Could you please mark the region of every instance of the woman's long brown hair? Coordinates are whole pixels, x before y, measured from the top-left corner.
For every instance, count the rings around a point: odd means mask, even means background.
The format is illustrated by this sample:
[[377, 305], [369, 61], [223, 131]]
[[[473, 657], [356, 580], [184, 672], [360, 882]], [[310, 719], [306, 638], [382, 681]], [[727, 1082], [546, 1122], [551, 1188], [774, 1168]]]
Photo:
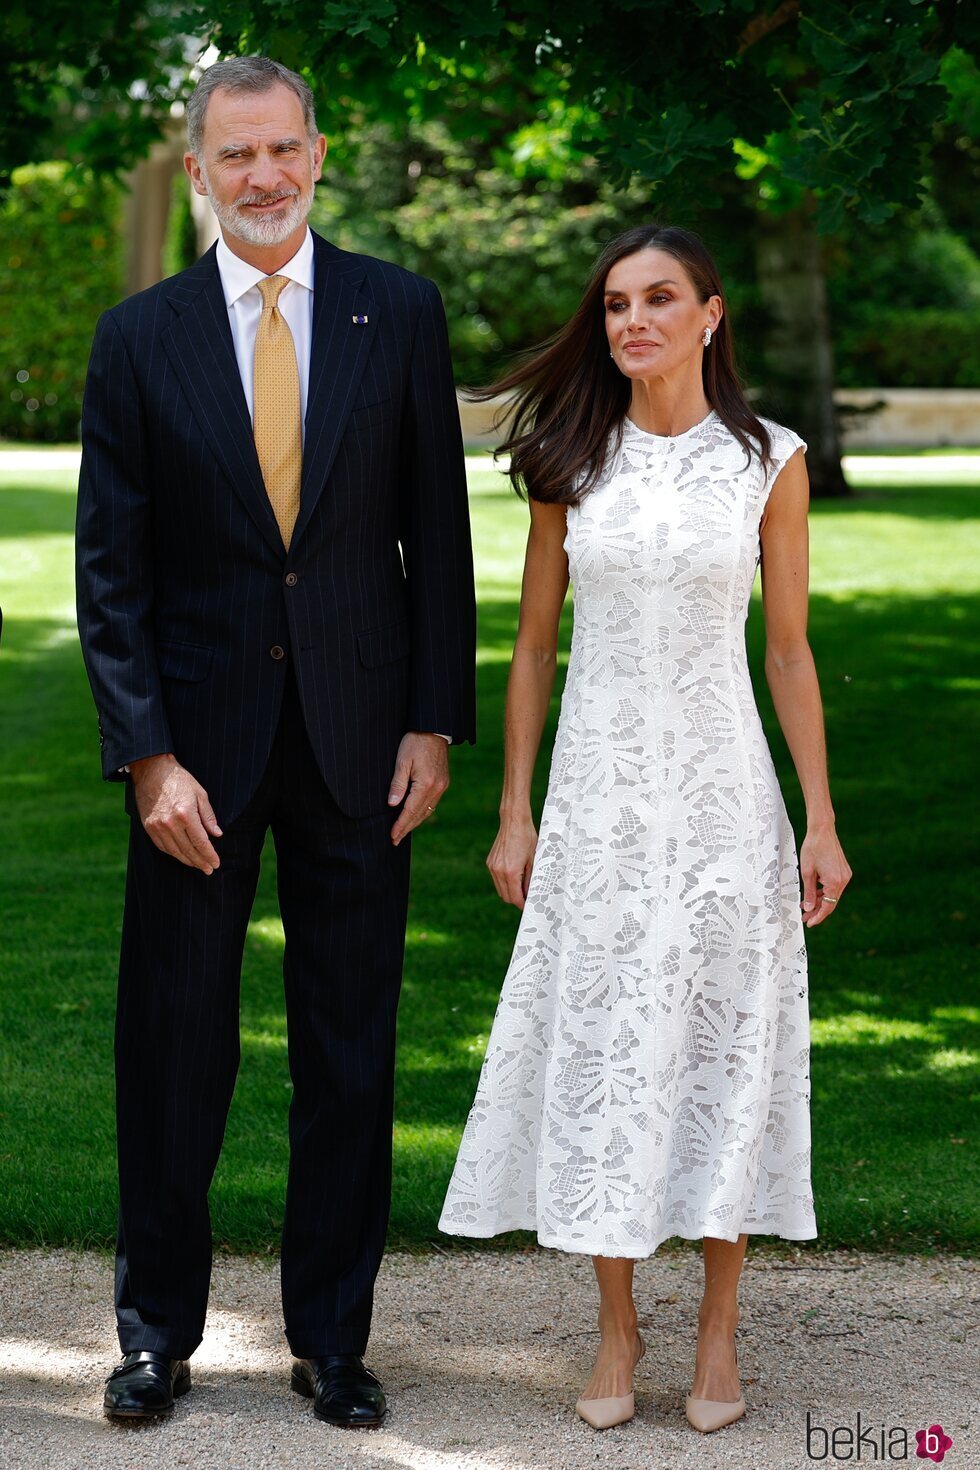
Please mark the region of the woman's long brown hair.
[[[599, 256], [579, 306], [565, 326], [544, 343], [525, 354], [515, 367], [486, 387], [467, 391], [472, 401], [485, 401], [502, 394], [515, 395], [497, 417], [496, 427], [509, 420], [509, 434], [497, 452], [510, 454], [509, 476], [517, 492], [543, 502], [577, 504], [597, 483], [611, 448], [615, 453], [631, 398], [631, 382], [611, 360], [605, 326], [604, 284], [611, 268], [621, 259], [648, 248], [662, 249], [681, 263], [702, 303], [716, 294], [726, 301], [716, 266], [699, 236], [681, 227], [652, 224], [633, 228], [610, 242]], [[736, 368], [729, 316], [726, 308], [701, 361], [704, 395], [750, 458], [755, 452], [767, 467], [771, 449], [769, 432], [747, 404]]]

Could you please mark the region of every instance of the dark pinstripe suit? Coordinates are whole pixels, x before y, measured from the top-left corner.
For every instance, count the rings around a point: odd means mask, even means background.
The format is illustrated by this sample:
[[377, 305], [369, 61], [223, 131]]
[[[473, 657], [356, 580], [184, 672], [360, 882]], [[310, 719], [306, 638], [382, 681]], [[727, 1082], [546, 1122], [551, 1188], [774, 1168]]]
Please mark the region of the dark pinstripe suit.
[[187, 1356], [201, 1340], [211, 1265], [207, 1200], [238, 1063], [238, 977], [263, 837], [270, 825], [277, 843], [292, 1077], [291, 1156], [283, 1244], [283, 1294], [287, 1336], [297, 1356], [364, 1349], [389, 1206], [394, 1026], [404, 944], [411, 839], [392, 847], [387, 794], [399, 740], [409, 728], [474, 741], [475, 603], [464, 466], [442, 304], [433, 284], [384, 262], [344, 253], [315, 235], [313, 330], [300, 512], [287, 556], [261, 478], [213, 248], [189, 270], [114, 307], [99, 321], [84, 394], [77, 532], [78, 615], [83, 651], [97, 706], [105, 777], [142, 756], [170, 751], [206, 788], [221, 827], [220, 867], [210, 878], [157, 851], [144, 832], [127, 787], [131, 830], [116, 1042], [120, 1209], [117, 1309], [121, 1346]]

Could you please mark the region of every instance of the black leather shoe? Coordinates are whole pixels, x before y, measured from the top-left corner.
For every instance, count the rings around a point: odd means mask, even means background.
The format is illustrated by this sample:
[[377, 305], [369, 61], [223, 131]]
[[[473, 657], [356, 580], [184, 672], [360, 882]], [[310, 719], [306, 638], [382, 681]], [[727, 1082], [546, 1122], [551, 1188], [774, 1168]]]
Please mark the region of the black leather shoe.
[[314, 1413], [316, 1418], [340, 1427], [378, 1427], [383, 1421], [387, 1407], [382, 1385], [377, 1376], [365, 1367], [359, 1355], [348, 1353], [294, 1360], [291, 1375], [292, 1390], [314, 1401]]
[[186, 1394], [191, 1386], [189, 1362], [148, 1351], [127, 1353], [108, 1377], [104, 1400], [104, 1412], [107, 1417], [131, 1420], [159, 1417], [168, 1414], [173, 1410], [176, 1397]]

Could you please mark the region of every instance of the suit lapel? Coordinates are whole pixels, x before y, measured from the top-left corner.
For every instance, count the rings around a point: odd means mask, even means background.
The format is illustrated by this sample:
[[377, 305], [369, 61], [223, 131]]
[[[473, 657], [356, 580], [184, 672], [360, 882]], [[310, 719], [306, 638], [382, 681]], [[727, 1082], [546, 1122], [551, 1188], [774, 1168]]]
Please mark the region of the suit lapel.
[[214, 247], [193, 267], [176, 278], [167, 297], [178, 314], [162, 335], [162, 343], [187, 395], [201, 429], [234, 489], [238, 492], [258, 528], [280, 557], [285, 555], [281, 536], [269, 501], [255, 449], [252, 426], [240, 378]]
[[347, 256], [314, 233], [315, 254], [312, 341], [306, 420], [300, 513], [293, 534], [293, 546], [308, 524], [330, 472], [349, 415], [377, 327], [378, 304], [362, 290], [364, 271], [356, 257]]

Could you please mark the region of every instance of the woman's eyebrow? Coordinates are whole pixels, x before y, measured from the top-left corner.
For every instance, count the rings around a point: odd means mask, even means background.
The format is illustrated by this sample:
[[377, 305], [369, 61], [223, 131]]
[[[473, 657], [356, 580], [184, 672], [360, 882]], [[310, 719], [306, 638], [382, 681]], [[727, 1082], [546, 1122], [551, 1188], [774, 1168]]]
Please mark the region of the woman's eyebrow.
[[[671, 284], [678, 284], [673, 279], [663, 279], [652, 284], [643, 289], [647, 291], [651, 291], [661, 286]], [[620, 290], [607, 289], [604, 294], [607, 295], [624, 295], [628, 293]]]

